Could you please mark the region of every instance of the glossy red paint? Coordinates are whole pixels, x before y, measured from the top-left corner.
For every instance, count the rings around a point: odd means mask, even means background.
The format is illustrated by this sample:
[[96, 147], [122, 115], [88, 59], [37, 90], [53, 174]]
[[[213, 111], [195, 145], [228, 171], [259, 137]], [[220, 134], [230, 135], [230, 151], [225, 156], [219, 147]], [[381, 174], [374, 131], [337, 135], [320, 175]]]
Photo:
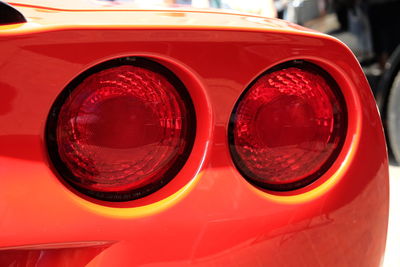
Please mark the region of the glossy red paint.
[[[141, 11], [79, 12], [18, 7], [30, 20], [24, 25], [0, 26], [0, 145], [0, 258], [3, 262], [36, 263], [38, 253], [53, 266], [64, 261], [72, 265], [103, 266], [165, 265], [268, 266], [379, 266], [384, 251], [388, 212], [388, 164], [382, 128], [376, 106], [367, 82], [355, 58], [343, 44], [330, 37], [279, 21], [252, 16], [180, 11], [152, 12]], [[155, 193], [131, 202], [113, 203], [91, 199], [77, 192], [59, 179], [50, 162], [44, 140], [45, 125], [51, 106], [64, 87], [80, 73], [104, 61], [127, 56], [143, 57], [158, 62], [173, 71], [186, 86], [193, 100], [196, 112], [197, 130], [193, 150], [185, 166], [172, 181]], [[311, 185], [294, 191], [280, 193], [258, 189], [247, 182], [235, 168], [229, 153], [227, 135], [229, 118], [236, 102], [246, 87], [263, 72], [281, 63], [300, 59], [318, 65], [335, 79], [342, 90], [348, 110], [348, 132], [342, 151], [330, 169]]]

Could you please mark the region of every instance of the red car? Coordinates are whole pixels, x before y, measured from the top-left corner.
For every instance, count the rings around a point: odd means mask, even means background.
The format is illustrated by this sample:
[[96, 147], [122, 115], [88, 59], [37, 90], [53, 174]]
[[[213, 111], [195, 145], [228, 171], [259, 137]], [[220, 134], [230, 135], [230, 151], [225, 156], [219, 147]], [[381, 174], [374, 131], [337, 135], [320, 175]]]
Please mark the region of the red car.
[[279, 20], [227, 12], [173, 8], [144, 10], [121, 6], [97, 8], [83, 6], [79, 8], [32, 6], [20, 3], [0, 4], [2, 17], [0, 31], [0, 266], [7, 266], [380, 266], [384, 254], [388, 214], [388, 163], [385, 141], [377, 108], [363, 72], [350, 50], [334, 38]]

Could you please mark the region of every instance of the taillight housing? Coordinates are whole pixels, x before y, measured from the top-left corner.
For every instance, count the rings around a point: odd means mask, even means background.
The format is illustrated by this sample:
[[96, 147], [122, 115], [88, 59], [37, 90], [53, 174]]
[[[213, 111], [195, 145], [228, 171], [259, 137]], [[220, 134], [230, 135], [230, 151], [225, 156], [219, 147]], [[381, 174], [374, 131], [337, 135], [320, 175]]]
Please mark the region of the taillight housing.
[[191, 151], [195, 139], [196, 120], [193, 104], [188, 92], [181, 81], [170, 71], [158, 63], [142, 58], [125, 58], [109, 61], [99, 65], [85, 72], [72, 81], [56, 100], [51, 110], [46, 129], [47, 143], [50, 158], [59, 175], [68, 183], [82, 193], [98, 199], [110, 201], [127, 201], [143, 197], [157, 190], [174, 178], [184, 165]]
[[297, 61], [277, 66], [258, 77], [244, 92], [236, 104], [230, 121], [229, 132], [229, 140], [230, 150], [234, 163], [239, 171], [249, 182], [265, 189], [281, 191], [294, 190], [309, 184], [325, 173], [333, 163], [341, 150], [346, 136], [347, 126], [347, 113], [344, 98], [336, 82], [323, 70], [313, 64]]

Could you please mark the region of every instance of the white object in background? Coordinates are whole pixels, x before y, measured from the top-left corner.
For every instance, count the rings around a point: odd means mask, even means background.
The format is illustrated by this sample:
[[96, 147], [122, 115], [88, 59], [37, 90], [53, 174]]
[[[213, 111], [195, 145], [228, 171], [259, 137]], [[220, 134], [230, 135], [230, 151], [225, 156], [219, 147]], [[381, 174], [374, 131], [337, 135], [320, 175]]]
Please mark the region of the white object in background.
[[261, 15], [267, 17], [276, 17], [277, 15], [275, 6], [273, 0], [245, 0], [247, 1], [239, 0], [221, 0], [222, 4], [229, 6], [231, 9], [238, 10], [243, 12], [256, 14]]
[[210, 7], [209, 2], [208, 0], [192, 0], [192, 6], [198, 8], [206, 8]]

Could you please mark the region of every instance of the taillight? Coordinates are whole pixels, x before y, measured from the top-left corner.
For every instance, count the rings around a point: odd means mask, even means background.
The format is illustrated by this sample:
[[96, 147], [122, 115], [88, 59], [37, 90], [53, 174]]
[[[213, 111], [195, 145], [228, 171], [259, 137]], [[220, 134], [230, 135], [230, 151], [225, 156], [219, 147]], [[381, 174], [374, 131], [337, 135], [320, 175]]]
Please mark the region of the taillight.
[[193, 105], [188, 93], [181, 82], [168, 70], [156, 63], [143, 59], [136, 59], [132, 61], [127, 59], [116, 60], [100, 65], [80, 76], [69, 85], [58, 98], [52, 109], [47, 127], [49, 154], [59, 174], [69, 183], [80, 191], [93, 197], [104, 200], [121, 201], [139, 198], [155, 191], [170, 181], [181, 170], [189, 155], [193, 144], [196, 124]]
[[319, 177], [333, 164], [341, 149], [345, 139], [347, 124], [347, 114], [344, 99], [338, 87], [334, 81], [327, 73], [313, 65], [304, 63], [292, 63], [294, 64], [281, 66], [264, 74], [251, 84], [238, 101], [232, 114], [229, 130], [229, 139], [231, 155], [237, 168], [244, 177], [252, 183], [263, 188], [275, 190], [292, 190], [307, 185]]

